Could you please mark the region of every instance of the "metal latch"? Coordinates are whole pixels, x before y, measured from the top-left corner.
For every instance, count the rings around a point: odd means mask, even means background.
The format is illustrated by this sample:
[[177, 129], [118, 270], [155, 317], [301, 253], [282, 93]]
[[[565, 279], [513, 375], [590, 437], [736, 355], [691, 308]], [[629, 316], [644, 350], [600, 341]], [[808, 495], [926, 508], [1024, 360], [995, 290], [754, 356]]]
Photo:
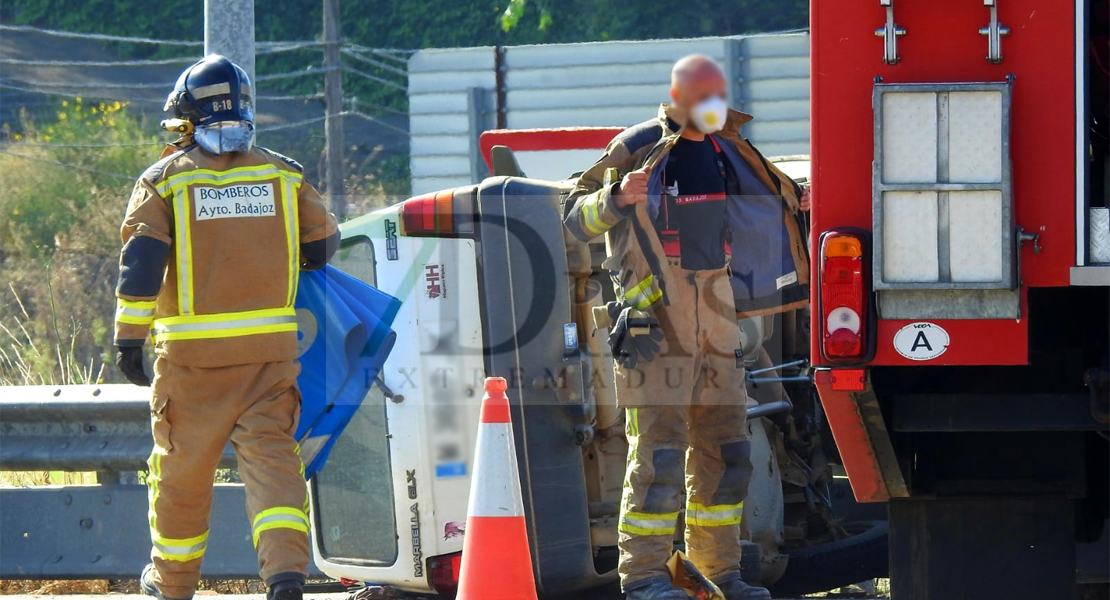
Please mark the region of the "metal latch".
[[1026, 242], [1033, 242], [1033, 250], [1035, 254], [1040, 254], [1042, 249], [1040, 243], [1040, 234], [1025, 231], [1025, 230], [1018, 226], [1018, 241], [1019, 249], [1022, 244]]
[[875, 31], [875, 35], [884, 38], [884, 52], [883, 59], [886, 64], [893, 65], [899, 63], [899, 57], [897, 51], [897, 37], [905, 35], [906, 31], [895, 24], [894, 17], [893, 0], [880, 0], [880, 5], [886, 8], [886, 22], [884, 27], [880, 28]]
[[1010, 31], [1009, 29], [1000, 25], [998, 21], [997, 6], [997, 0], [984, 0], [984, 6], [990, 8], [990, 21], [989, 26], [979, 29], [979, 34], [988, 37], [988, 51], [987, 60], [991, 63], [997, 64], [1002, 62], [1001, 41], [1001, 37], [1009, 35]]

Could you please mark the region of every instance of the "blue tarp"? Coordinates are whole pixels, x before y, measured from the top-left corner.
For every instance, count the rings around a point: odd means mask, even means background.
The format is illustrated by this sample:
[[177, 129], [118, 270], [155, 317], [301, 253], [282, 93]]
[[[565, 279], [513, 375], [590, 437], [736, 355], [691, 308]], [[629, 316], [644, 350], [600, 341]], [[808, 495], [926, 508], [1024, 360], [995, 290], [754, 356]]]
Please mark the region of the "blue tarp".
[[323, 270], [302, 272], [295, 304], [297, 310], [301, 371], [298, 382], [302, 398], [302, 408], [296, 438], [300, 444], [306, 479], [322, 469], [334, 444], [361, 404], [378, 376], [395, 342], [396, 334], [390, 327], [401, 305], [399, 300], [331, 266], [326, 266]]

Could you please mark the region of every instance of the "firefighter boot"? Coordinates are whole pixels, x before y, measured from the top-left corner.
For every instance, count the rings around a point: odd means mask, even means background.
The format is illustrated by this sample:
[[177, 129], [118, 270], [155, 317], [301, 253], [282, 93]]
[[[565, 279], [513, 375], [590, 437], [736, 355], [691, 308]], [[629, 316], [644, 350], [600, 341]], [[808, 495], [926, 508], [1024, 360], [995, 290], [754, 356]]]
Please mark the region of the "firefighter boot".
[[682, 590], [674, 587], [667, 577], [652, 577], [634, 582], [629, 588], [625, 588], [626, 600], [688, 600], [687, 594]]
[[[154, 581], [155, 570], [153, 564], [147, 564], [141, 574], [139, 584], [142, 592], [159, 600], [179, 600], [177, 599], [172, 599], [166, 596], [159, 590]], [[179, 599], [182, 600], [189, 600], [187, 599]]]
[[725, 580], [714, 582], [725, 596], [726, 600], [771, 600], [772, 597], [769, 591], [765, 588], [753, 586], [746, 583], [738, 576], [736, 576]]
[[303, 600], [303, 581], [296, 579], [288, 579], [276, 582], [269, 586], [266, 596], [267, 600]]

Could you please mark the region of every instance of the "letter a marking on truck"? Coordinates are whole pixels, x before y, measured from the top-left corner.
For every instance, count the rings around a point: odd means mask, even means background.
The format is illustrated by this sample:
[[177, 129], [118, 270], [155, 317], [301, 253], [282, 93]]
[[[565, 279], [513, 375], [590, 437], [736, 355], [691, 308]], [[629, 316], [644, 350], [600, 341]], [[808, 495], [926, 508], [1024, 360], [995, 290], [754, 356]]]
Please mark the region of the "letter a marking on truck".
[[950, 341], [949, 333], [941, 326], [928, 322], [919, 322], [909, 324], [898, 330], [893, 337], [893, 344], [898, 353], [905, 358], [916, 361], [925, 361], [935, 359], [947, 351]]

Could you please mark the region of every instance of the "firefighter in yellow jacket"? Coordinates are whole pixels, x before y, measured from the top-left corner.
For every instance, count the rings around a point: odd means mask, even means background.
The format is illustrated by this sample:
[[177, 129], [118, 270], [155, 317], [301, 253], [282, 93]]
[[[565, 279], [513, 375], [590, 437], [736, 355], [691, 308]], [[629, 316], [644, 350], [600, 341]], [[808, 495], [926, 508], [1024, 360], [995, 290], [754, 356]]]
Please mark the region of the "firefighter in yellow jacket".
[[743, 582], [740, 569], [740, 523], [752, 469], [746, 421], [744, 363], [736, 318], [771, 314], [804, 306], [808, 299], [806, 247], [796, 216], [804, 197], [793, 181], [773, 167], [738, 131], [752, 117], [727, 109], [727, 82], [717, 63], [697, 54], [678, 61], [672, 70], [672, 104], [661, 106], [658, 118], [629, 128], [612, 140], [602, 158], [582, 175], [565, 204], [565, 226], [583, 242], [605, 235], [609, 255], [604, 264], [616, 280], [618, 301], [609, 304], [610, 342], [616, 364], [617, 402], [627, 410], [628, 463], [619, 521], [620, 579], [628, 600], [684, 600], [687, 593], [672, 586], [666, 563], [672, 552], [679, 514], [684, 513], [686, 550], [693, 563], [720, 587], [727, 600], [770, 600], [769, 591]]
[[263, 577], [271, 600], [300, 600], [309, 557], [307, 491], [294, 434], [299, 411], [296, 317], [294, 305], [299, 269], [321, 269], [338, 245], [337, 226], [315, 189], [303, 180], [300, 164], [254, 144], [251, 86], [244, 71], [223, 56], [211, 55], [188, 68], [180, 77], [166, 104], [191, 132], [141, 175], [132, 193], [123, 225], [115, 335], [118, 367], [136, 385], [152, 385], [143, 367], [142, 348], [149, 334], [156, 350], [151, 408], [154, 448], [149, 463], [149, 522], [153, 545], [151, 562], [140, 580], [145, 593], [166, 600], [192, 599], [208, 542], [213, 476], [228, 440], [237, 452], [239, 472], [246, 489], [248, 515]]

